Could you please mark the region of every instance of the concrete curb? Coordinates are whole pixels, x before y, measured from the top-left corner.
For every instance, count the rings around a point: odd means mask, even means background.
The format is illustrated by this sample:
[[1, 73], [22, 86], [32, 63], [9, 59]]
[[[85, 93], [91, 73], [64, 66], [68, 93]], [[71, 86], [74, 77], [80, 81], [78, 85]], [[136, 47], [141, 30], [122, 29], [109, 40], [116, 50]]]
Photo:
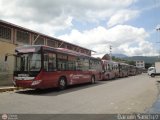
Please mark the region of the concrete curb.
[[0, 87], [0, 94], [1, 92], [12, 91], [21, 89], [23, 88], [17, 87], [10, 86], [6, 87]]

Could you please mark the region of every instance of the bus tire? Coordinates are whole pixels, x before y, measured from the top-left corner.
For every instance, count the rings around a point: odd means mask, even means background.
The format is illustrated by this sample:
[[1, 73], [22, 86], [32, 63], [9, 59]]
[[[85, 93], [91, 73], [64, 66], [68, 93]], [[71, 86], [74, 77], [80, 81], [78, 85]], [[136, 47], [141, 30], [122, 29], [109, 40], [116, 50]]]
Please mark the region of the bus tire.
[[95, 84], [95, 76], [93, 74], [91, 77], [91, 84]]
[[58, 89], [60, 90], [64, 90], [67, 86], [66, 78], [64, 77], [60, 77], [58, 84]]
[[106, 80], [111, 80], [111, 78], [109, 74], [108, 75], [108, 79]]
[[155, 76], [152, 72], [151, 77], [155, 77]]

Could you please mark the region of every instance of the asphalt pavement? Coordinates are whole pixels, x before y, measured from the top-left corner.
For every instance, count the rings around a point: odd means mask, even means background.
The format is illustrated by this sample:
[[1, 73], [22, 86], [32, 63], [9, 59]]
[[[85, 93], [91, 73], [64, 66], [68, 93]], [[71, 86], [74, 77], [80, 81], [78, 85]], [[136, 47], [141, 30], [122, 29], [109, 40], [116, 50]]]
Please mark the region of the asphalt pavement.
[[153, 79], [156, 79], [157, 83], [158, 95], [157, 99], [154, 103], [151, 108], [148, 108], [150, 109], [146, 112], [148, 113], [155, 114], [157, 114], [155, 113], [160, 114], [160, 77], [157, 77]]
[[48, 89], [40, 91], [34, 90], [27, 90], [29, 89], [21, 90], [17, 90], [6, 92], [0, 93], [0, 113], [6, 113], [13, 114], [11, 113], [28, 114], [84, 114], [105, 114], [128, 113], [134, 113], [136, 112], [141, 113], [145, 113], [146, 109], [150, 108], [156, 99], [157, 97], [157, 91], [156, 80], [149, 77], [145, 74], [129, 77], [112, 80], [106, 81], [99, 81], [95, 84], [88, 84], [72, 86], [67, 89], [63, 91], [58, 91], [55, 89]]

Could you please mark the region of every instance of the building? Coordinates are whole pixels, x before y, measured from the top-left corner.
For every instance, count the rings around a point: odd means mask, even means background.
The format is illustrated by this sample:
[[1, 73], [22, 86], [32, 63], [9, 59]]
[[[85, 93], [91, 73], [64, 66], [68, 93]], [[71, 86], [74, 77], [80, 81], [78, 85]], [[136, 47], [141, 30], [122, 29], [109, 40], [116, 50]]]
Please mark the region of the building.
[[136, 60], [136, 67], [141, 68], [145, 68], [145, 62], [142, 60]]
[[12, 57], [9, 58], [7, 63], [4, 62], [5, 54], [8, 53], [14, 53], [14, 51], [17, 46], [28, 45], [33, 45], [31, 44], [40, 45], [46, 45], [57, 48], [66, 48], [72, 50], [89, 55], [91, 56], [91, 52], [93, 52], [89, 49], [84, 48], [74, 44], [70, 43], [64, 41], [47, 35], [31, 30], [14, 24], [1, 20], [0, 21], [0, 58], [0, 72], [4, 72], [6, 71], [10, 73], [12, 73], [14, 64], [14, 58]]

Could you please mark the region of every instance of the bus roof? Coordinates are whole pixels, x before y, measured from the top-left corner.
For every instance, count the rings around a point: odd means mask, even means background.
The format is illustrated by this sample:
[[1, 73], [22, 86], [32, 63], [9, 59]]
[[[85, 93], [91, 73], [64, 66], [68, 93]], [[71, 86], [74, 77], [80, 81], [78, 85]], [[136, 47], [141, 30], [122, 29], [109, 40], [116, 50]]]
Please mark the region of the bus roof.
[[95, 58], [85, 54], [81, 53], [71, 50], [64, 48], [56, 48], [44, 45], [24, 45], [26, 46], [17, 47], [15, 50], [15, 52], [22, 53], [30, 53], [37, 52], [41, 50], [42, 47], [43, 50], [54, 51], [55, 52], [67, 54], [75, 56], [87, 57], [88, 58], [97, 59], [99, 58]]
[[7, 26], [11, 26], [12, 27], [24, 30], [28, 32], [35, 33], [33, 34], [39, 35], [43, 37], [50, 38], [48, 39], [53, 39], [57, 41], [61, 41], [60, 42], [69, 44], [73, 46], [81, 48], [87, 50], [95, 52], [95, 51], [81, 46], [73, 44], [74, 43], [67, 42], [63, 40], [50, 36], [36, 31], [23, 27], [9, 22], [2, 20], [0, 20], [0, 23], [6, 24]]

